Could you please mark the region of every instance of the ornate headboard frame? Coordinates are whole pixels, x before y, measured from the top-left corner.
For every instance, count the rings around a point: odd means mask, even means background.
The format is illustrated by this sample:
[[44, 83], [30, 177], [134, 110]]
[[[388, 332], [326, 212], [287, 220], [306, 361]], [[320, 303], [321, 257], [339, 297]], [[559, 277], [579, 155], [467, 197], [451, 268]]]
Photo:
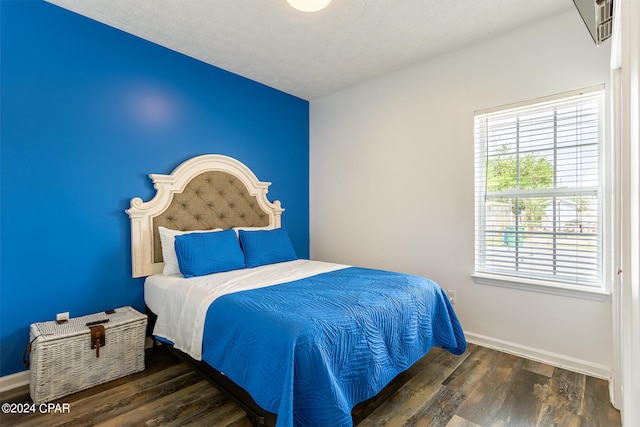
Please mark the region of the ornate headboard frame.
[[246, 165], [228, 156], [213, 154], [208, 154], [191, 158], [180, 165], [169, 175], [149, 174], [157, 191], [154, 197], [146, 203], [139, 197], [131, 199], [130, 208], [126, 210], [131, 222], [132, 268], [132, 277], [142, 277], [162, 272], [164, 266], [158, 232], [158, 226], [182, 230], [195, 230], [237, 227], [258, 227], [268, 229], [281, 227], [281, 215], [284, 210], [278, 201], [270, 202], [266, 196], [270, 182], [261, 182]]

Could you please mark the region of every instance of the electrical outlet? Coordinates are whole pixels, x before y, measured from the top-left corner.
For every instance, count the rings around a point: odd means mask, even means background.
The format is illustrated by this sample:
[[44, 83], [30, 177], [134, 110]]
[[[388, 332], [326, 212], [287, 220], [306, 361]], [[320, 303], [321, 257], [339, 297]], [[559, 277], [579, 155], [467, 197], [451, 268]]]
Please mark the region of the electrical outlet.
[[62, 323], [68, 321], [69, 319], [69, 312], [64, 312], [62, 313], [58, 313], [56, 316], [56, 320], [58, 323]]
[[452, 290], [448, 290], [447, 293], [448, 296], [451, 304], [456, 304], [456, 292]]

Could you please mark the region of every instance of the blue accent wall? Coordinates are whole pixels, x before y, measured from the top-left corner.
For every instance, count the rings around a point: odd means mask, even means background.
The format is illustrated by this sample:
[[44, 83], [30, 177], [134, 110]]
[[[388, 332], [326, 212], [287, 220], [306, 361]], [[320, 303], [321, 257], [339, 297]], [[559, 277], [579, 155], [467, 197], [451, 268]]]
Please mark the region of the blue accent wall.
[[217, 153], [232, 156], [249, 166], [260, 180], [273, 182], [268, 195], [270, 200], [280, 199], [285, 210], [282, 220], [300, 257], [309, 257], [309, 136], [309, 102], [209, 65], [44, 2], [43, 1], [0, 1], [1, 31], [0, 161], [1, 167], [0, 238], [0, 376], [25, 370], [21, 362], [22, 351], [28, 343], [30, 323], [55, 319], [56, 313], [69, 311], [73, 317], [126, 305], [143, 310], [143, 279], [131, 279], [129, 219], [125, 213], [131, 198], [138, 196], [148, 201], [154, 193], [148, 173], [169, 173], [182, 162], [195, 155]]

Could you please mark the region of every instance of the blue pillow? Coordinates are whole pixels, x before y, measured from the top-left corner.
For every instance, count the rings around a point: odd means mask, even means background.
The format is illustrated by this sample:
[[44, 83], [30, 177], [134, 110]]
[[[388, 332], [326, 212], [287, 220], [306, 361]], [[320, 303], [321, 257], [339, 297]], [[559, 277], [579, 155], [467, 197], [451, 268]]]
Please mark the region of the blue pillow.
[[263, 230], [253, 231], [239, 230], [239, 236], [245, 258], [246, 266], [250, 268], [268, 264], [296, 260], [297, 256], [286, 231], [281, 228], [271, 230]]
[[184, 277], [193, 277], [238, 269], [245, 268], [244, 255], [240, 247], [236, 233], [232, 228], [224, 231], [185, 234], [176, 236], [174, 244], [180, 270]]

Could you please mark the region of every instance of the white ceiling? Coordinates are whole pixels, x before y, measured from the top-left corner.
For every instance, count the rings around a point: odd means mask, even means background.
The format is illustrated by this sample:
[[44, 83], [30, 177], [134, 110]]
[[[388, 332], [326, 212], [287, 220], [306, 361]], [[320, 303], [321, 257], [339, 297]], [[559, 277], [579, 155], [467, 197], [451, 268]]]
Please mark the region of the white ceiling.
[[286, 0], [46, 0], [52, 3], [184, 54], [307, 100], [313, 99], [425, 60], [438, 54], [495, 36], [521, 26], [574, 8], [572, 0], [333, 0], [326, 9], [315, 13], [299, 12], [289, 6]]

